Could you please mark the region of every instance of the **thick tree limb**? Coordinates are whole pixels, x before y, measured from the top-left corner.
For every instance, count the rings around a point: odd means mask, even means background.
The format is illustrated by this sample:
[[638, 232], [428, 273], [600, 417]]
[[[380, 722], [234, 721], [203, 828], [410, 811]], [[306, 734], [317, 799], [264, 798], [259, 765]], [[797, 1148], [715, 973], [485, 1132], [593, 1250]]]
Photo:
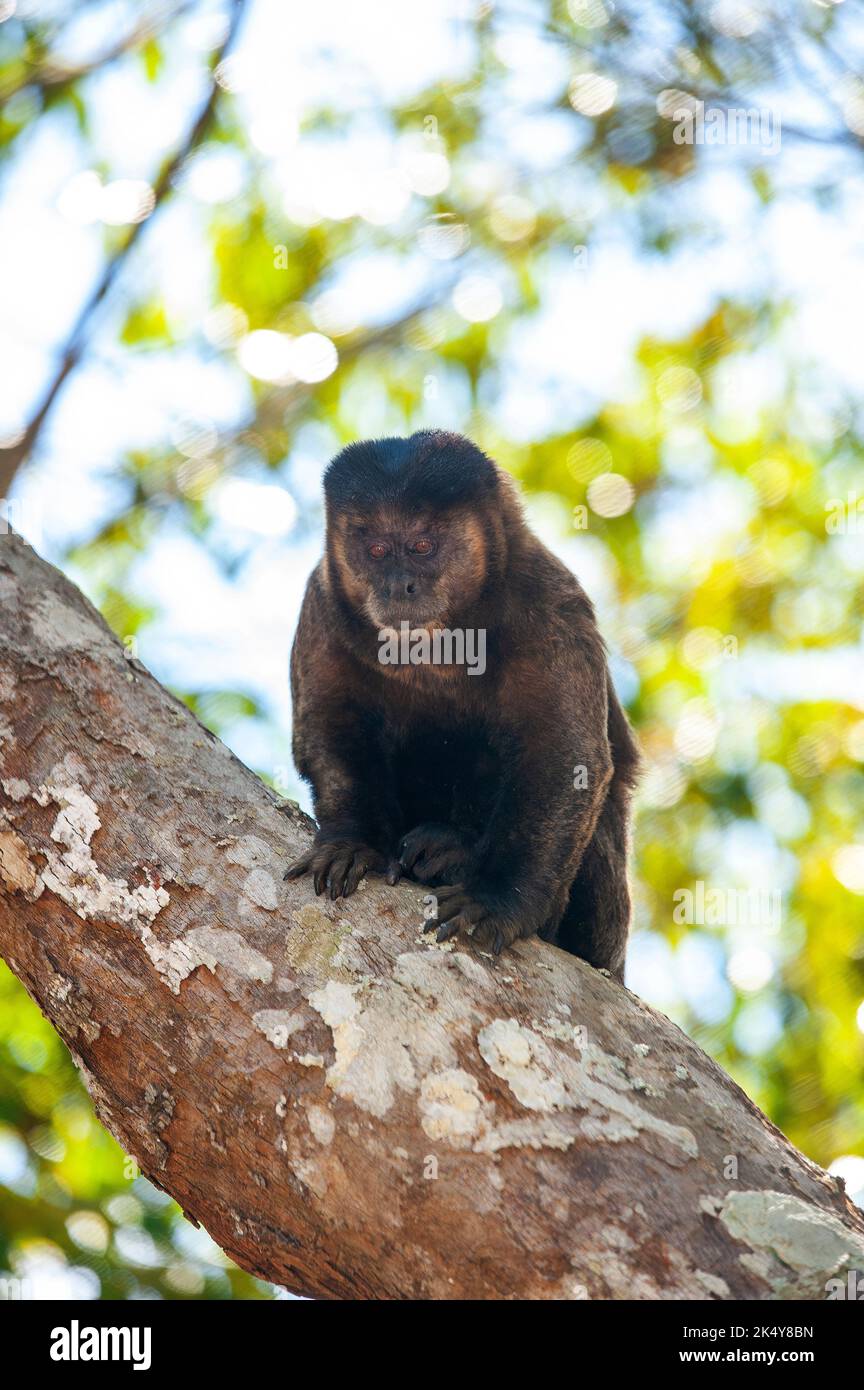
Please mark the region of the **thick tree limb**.
[[710, 1059], [673, 1025], [600, 973], [536, 940], [495, 961], [463, 945], [441, 949], [421, 935], [420, 889], [372, 882], [345, 904], [316, 901], [307, 882], [283, 884], [280, 869], [308, 842], [309, 822], [293, 807], [286, 816], [271, 793], [125, 652], [81, 594], [14, 536], [0, 538], [0, 951], [69, 1045], [104, 1122], [142, 1167], [245, 1268], [308, 1295], [352, 1298], [824, 1298], [826, 1281], [864, 1267], [864, 1219], [835, 1182], [796, 1151]]

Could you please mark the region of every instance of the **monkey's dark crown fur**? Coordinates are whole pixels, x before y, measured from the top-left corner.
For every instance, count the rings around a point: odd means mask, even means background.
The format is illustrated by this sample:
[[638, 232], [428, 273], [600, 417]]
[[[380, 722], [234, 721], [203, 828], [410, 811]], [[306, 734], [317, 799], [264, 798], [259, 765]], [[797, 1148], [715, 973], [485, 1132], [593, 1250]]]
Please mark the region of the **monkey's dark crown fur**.
[[332, 460], [324, 476], [324, 490], [329, 504], [338, 510], [357, 508], [366, 511], [377, 503], [395, 504], [408, 509], [459, 505], [487, 495], [499, 485], [495, 465], [470, 441], [459, 434], [438, 430], [422, 430], [407, 438], [395, 437], [351, 443]]

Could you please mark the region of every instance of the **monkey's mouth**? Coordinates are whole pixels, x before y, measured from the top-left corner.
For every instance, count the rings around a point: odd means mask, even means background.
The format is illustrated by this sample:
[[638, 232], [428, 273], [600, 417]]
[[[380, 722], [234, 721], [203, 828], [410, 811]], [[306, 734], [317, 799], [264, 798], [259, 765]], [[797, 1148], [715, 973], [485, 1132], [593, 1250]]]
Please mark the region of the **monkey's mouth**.
[[393, 629], [398, 636], [404, 624], [409, 630], [420, 629], [431, 629], [445, 626], [439, 615], [431, 612], [427, 606], [409, 602], [390, 602], [385, 606], [380, 606], [373, 600], [368, 600], [365, 606], [367, 615], [377, 629]]

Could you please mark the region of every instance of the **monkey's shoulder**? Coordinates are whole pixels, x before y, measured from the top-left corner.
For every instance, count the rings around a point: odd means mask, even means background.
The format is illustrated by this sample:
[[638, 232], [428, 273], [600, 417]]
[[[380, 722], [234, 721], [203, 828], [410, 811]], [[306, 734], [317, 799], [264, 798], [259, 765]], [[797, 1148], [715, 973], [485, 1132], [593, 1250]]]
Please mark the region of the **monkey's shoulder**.
[[537, 538], [531, 535], [530, 542], [520, 554], [511, 572], [509, 590], [509, 607], [514, 621], [523, 629], [520, 648], [536, 656], [539, 649], [552, 644], [575, 653], [584, 646], [594, 650], [601, 640], [593, 604], [574, 573]]

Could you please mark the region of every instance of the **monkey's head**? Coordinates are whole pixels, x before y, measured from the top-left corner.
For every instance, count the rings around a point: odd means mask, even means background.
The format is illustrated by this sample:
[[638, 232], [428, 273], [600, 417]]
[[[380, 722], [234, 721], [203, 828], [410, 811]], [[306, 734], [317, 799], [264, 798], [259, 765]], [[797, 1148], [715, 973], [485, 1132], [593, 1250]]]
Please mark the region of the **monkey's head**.
[[378, 629], [396, 627], [406, 620], [413, 627], [452, 626], [481, 594], [492, 573], [501, 567], [503, 547], [502, 511], [509, 503], [498, 468], [474, 445], [461, 435], [428, 429], [408, 437], [353, 443], [335, 457], [324, 476], [327, 522], [326, 576], [356, 611], [362, 614]]

